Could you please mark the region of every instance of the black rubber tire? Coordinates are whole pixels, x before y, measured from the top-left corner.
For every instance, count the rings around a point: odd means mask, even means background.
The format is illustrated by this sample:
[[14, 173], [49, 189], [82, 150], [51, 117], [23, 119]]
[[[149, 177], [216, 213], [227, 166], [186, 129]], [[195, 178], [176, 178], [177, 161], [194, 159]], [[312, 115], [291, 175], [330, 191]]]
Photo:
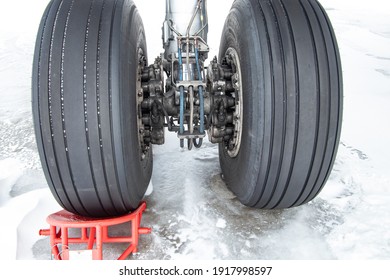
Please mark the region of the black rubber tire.
[[138, 135], [137, 117], [136, 84], [138, 68], [138, 53], [141, 49], [146, 57], [146, 45], [143, 24], [134, 3], [129, 0], [54, 0], [49, 3], [41, 22], [37, 38], [34, 60], [32, 84], [33, 113], [37, 144], [44, 172], [49, 186], [58, 203], [65, 209], [79, 215], [93, 217], [106, 217], [122, 215], [137, 208], [145, 193], [151, 177], [152, 167], [152, 150], [142, 159]]
[[243, 123], [240, 149], [236, 157], [230, 157], [221, 143], [220, 148], [220, 163], [227, 185], [244, 205], [265, 209], [288, 208], [303, 204], [313, 199], [323, 187], [332, 169], [339, 142], [342, 117], [342, 74], [338, 48], [333, 30], [325, 11], [316, 0], [236, 0], [226, 20], [221, 41], [219, 59], [222, 59], [229, 48], [235, 49], [240, 59], [243, 91]]

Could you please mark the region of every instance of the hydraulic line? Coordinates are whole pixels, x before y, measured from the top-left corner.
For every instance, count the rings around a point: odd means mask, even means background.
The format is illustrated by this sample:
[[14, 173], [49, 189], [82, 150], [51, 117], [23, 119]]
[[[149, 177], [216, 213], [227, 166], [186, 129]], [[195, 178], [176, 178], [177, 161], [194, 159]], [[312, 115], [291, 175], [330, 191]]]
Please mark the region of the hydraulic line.
[[[184, 134], [184, 87], [182, 86], [180, 86], [180, 125], [179, 132], [181, 135]], [[184, 140], [182, 139], [180, 139], [180, 147], [183, 148], [184, 146]]]
[[[199, 52], [198, 47], [196, 44], [195, 51], [195, 56], [197, 69], [198, 75], [198, 80], [202, 81], [201, 70], [200, 72], [199, 56]], [[197, 44], [197, 43], [198, 42], [194, 43]]]
[[[189, 87], [189, 96], [190, 114], [190, 118], [188, 124], [188, 129], [190, 134], [192, 135], [193, 133], [194, 127], [193, 123], [194, 109], [194, 95], [193, 86]], [[186, 46], [186, 57], [187, 75], [186, 79], [192, 81], [193, 79], [193, 74], [190, 68], [190, 57], [189, 59], [190, 42], [188, 33], [187, 31]], [[191, 139], [188, 139], [188, 149], [191, 150], [192, 148], [192, 143]]]
[[[201, 32], [208, 24], [203, 22], [202, 0], [198, 0], [194, 13], [188, 25], [185, 39], [185, 43], [182, 36], [178, 36], [178, 49], [179, 75], [178, 80], [181, 81], [185, 80], [188, 81], [193, 81], [195, 77], [193, 72], [190, 68], [190, 30], [197, 14], [200, 11], [202, 27], [197, 33]], [[189, 109], [188, 131], [191, 136], [194, 132], [194, 89], [191, 85], [188, 89]], [[180, 96], [180, 125], [179, 132], [182, 136], [185, 131], [184, 127], [185, 101], [185, 97], [184, 86], [179, 86]], [[199, 132], [204, 135], [204, 103], [203, 86], [199, 86], [198, 89], [200, 107], [199, 112], [200, 115], [199, 120], [200, 123]], [[197, 43], [195, 38], [195, 43], [194, 48], [196, 65], [198, 74], [198, 80], [202, 81], [199, 59], [199, 51]], [[197, 143], [195, 137], [194, 139], [188, 138], [188, 148], [191, 149], [193, 144], [199, 148], [202, 144], [202, 138], [199, 139], [199, 143]], [[184, 44], [186, 49], [186, 65], [183, 64], [182, 48], [184, 48]], [[183, 67], [186, 67], [186, 73], [183, 73]], [[180, 145], [182, 146], [183, 141], [180, 141]], [[168, 10], [171, 7], [167, 7]]]
[[[200, 133], [204, 134], [204, 105], [203, 86], [199, 86], [199, 94], [200, 112]], [[198, 50], [198, 46], [196, 46], [195, 51], [196, 66], [197, 66], [198, 77], [199, 81], [202, 81], [202, 77], [200, 69], [199, 58]]]
[[180, 38], [178, 38], [178, 39], [178, 54], [179, 70], [179, 81], [182, 81], [183, 79], [183, 75], [182, 63], [182, 59], [181, 44], [180, 46], [181, 42]]
[[190, 86], [189, 89], [189, 97], [190, 109], [190, 113], [189, 130], [190, 134], [193, 134], [193, 129], [194, 131], [193, 125], [194, 101], [194, 91], [192, 86]]
[[[182, 86], [179, 87], [180, 93], [180, 134], [183, 134], [184, 132], [184, 87]], [[182, 64], [182, 56], [180, 44], [180, 39], [178, 39], [178, 52], [179, 70], [179, 81], [182, 81], [183, 77]]]
[[203, 90], [203, 86], [199, 86], [199, 93], [200, 111], [200, 133], [204, 134], [204, 105]]
[[[200, 5], [199, 10], [200, 8], [200, 13], [201, 23], [202, 27], [193, 35], [195, 36], [199, 36], [199, 35], [208, 25], [208, 21], [207, 8], [203, 9], [205, 10], [203, 12], [202, 5]], [[203, 4], [206, 8], [207, 4], [204, 2], [207, 0], [204, 0], [203, 3]], [[203, 36], [202, 37], [203, 39]]]
[[[189, 94], [190, 112], [190, 117], [188, 127], [190, 135], [192, 135], [194, 130], [193, 122], [194, 108], [194, 91], [192, 86], [190, 86], [189, 89]], [[188, 141], [188, 150], [191, 150], [193, 145], [193, 142], [190, 137], [187, 141]]]
[[201, 6], [201, 1], [203, 0], [198, 0], [198, 2], [195, 10], [193, 15], [187, 28], [187, 30], [186, 34], [187, 38], [191, 35], [189, 33], [191, 28], [196, 15], [198, 12]]

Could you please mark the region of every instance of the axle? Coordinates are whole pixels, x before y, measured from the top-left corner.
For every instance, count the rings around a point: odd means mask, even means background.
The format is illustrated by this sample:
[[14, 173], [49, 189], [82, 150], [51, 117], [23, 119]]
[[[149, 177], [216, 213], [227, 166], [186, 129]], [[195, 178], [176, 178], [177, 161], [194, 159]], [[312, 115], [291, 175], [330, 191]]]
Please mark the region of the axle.
[[[234, 66], [228, 57], [223, 60], [222, 64], [218, 64], [216, 57], [212, 62], [205, 73], [203, 65], [199, 66], [198, 73], [191, 74], [192, 79], [180, 80], [180, 69], [184, 68], [191, 69], [192, 58], [188, 60], [190, 64], [185, 63], [180, 67], [178, 56], [170, 63], [158, 57], [153, 65], [142, 67], [142, 83], [138, 93], [144, 97], [140, 105], [142, 124], [140, 131], [145, 142], [144, 146], [164, 143], [164, 128], [177, 133], [182, 145], [185, 138], [189, 142], [188, 146], [191, 150], [192, 144], [200, 148], [202, 140], [208, 131], [209, 141], [213, 143], [228, 143], [234, 134], [234, 124], [235, 118], [234, 113], [236, 108], [235, 87], [236, 75], [233, 70]], [[162, 68], [169, 75], [164, 86]], [[168, 67], [164, 69], [163, 64]]]

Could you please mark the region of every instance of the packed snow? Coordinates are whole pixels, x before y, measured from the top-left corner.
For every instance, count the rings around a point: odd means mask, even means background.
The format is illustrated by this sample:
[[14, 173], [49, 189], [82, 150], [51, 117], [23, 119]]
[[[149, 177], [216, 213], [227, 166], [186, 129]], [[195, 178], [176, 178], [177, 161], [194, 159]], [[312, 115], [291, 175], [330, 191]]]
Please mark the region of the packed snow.
[[[360, 0], [321, 0], [332, 21], [340, 48], [344, 80], [344, 114], [342, 135], [337, 158], [329, 181], [320, 195], [307, 205], [287, 210], [259, 210], [245, 207], [229, 192], [221, 179], [217, 146], [206, 142], [201, 149], [191, 151], [181, 150], [176, 135], [167, 133], [166, 145], [154, 147], [153, 192], [145, 198], [148, 205], [141, 224], [153, 228], [152, 234], [141, 236], [139, 252], [129, 258], [139, 260], [150, 259], [179, 260], [188, 259], [299, 259], [381, 260], [390, 258], [390, 95], [390, 3], [385, 0], [364, 1]], [[38, 235], [39, 229], [48, 227], [45, 220], [48, 215], [60, 209], [49, 190], [41, 168], [34, 137], [31, 109], [31, 72], [36, 32], [42, 14], [48, 0], [1, 1], [0, 7], [0, 219], [1, 223], [0, 260], [51, 260], [49, 239]], [[158, 56], [161, 51], [161, 25], [164, 19], [165, 4], [163, 0], [136, 0], [146, 30], [149, 59]], [[209, 0], [209, 42], [211, 49], [210, 57], [218, 53], [220, 35], [225, 17], [233, 0]], [[106, 245], [105, 258], [117, 256], [122, 248], [117, 245]]]

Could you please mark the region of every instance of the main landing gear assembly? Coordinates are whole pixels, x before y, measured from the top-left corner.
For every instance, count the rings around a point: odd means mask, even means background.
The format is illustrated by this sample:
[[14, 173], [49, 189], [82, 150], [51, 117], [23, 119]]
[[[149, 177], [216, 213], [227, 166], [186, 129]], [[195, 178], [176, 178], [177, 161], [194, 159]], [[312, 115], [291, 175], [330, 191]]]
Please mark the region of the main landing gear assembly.
[[150, 180], [152, 171], [152, 146], [164, 144], [165, 132], [177, 133], [179, 146], [189, 150], [201, 147], [207, 134], [209, 142], [219, 145], [220, 164], [225, 182], [243, 204], [262, 209], [287, 208], [303, 204], [316, 197], [326, 182], [332, 168], [339, 142], [342, 117], [342, 72], [336, 39], [330, 22], [324, 9], [317, 0], [235, 0], [227, 17], [222, 33], [218, 57], [209, 58], [207, 0], [166, 0], [166, 16], [162, 28], [164, 52], [149, 65], [143, 23], [132, 0], [52, 0], [43, 15], [36, 43], [33, 70], [33, 115], [39, 154], [47, 181], [54, 197], [64, 209], [78, 215], [90, 217], [114, 217], [128, 214], [140, 205]]

